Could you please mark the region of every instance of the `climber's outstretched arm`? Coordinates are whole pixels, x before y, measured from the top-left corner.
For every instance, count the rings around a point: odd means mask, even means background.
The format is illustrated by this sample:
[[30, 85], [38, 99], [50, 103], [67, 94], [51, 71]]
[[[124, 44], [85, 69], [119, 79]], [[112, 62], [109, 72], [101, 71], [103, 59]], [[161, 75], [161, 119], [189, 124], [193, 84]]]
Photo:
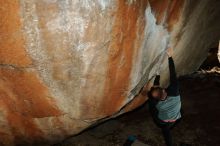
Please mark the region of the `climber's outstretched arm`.
[[178, 83], [177, 77], [176, 74], [174, 62], [172, 57], [169, 57], [168, 60], [169, 66], [170, 80], [170, 85], [177, 85]]
[[171, 48], [168, 48], [167, 52], [168, 56], [169, 69], [170, 75], [170, 84], [167, 89], [167, 92], [169, 96], [175, 96], [179, 95], [179, 87], [176, 73], [175, 66], [172, 56], [172, 52], [173, 53]]

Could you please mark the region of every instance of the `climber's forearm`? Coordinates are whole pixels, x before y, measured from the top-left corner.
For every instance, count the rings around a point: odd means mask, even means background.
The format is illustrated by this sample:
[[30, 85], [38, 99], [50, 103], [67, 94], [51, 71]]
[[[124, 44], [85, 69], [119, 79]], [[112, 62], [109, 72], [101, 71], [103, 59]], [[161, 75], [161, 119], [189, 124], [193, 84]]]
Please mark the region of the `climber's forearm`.
[[175, 65], [172, 57], [169, 57], [168, 60], [169, 65], [170, 79], [170, 84], [176, 84], [177, 82], [177, 78], [176, 74]]
[[160, 84], [160, 75], [156, 75], [156, 77], [154, 81], [154, 86], [159, 86]]
[[168, 95], [170, 96], [174, 96], [179, 95], [179, 87], [177, 78], [175, 69], [175, 65], [172, 57], [169, 57], [168, 60], [169, 64], [170, 80], [170, 84], [168, 88], [167, 89]]

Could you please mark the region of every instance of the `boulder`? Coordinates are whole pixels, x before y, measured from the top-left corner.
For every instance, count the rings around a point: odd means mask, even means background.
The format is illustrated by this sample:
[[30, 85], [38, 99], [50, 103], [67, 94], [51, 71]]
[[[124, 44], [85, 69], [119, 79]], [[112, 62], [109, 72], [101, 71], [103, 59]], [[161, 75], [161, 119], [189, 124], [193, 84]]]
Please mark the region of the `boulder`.
[[220, 2], [216, 0], [205, 0], [199, 1], [185, 0], [71, 0], [0, 0], [0, 7], [0, 132], [0, 145], [41, 145], [45, 143], [54, 143], [72, 135], [76, 134], [89, 127], [102, 121], [119, 115], [138, 107], [147, 100], [146, 94], [140, 94], [142, 87], [152, 79], [158, 71], [161, 75], [162, 86], [167, 86], [168, 80], [167, 57], [165, 51], [168, 46], [174, 48], [174, 59], [178, 75], [185, 75], [197, 70], [207, 55], [208, 49], [217, 44], [220, 37], [219, 27], [220, 23]]

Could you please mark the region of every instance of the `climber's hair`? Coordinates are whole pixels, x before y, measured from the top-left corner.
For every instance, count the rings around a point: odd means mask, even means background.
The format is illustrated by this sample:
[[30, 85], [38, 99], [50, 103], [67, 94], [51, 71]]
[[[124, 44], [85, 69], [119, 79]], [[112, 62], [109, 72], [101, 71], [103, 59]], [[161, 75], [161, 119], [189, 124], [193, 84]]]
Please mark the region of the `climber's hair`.
[[[148, 97], [151, 98], [158, 99], [159, 101], [160, 97], [161, 95], [162, 97], [163, 88], [159, 86], [154, 86], [152, 87], [151, 87], [150, 91], [148, 93]], [[153, 97], [153, 92], [156, 92], [154, 91], [159, 92], [159, 96], [157, 97]]]

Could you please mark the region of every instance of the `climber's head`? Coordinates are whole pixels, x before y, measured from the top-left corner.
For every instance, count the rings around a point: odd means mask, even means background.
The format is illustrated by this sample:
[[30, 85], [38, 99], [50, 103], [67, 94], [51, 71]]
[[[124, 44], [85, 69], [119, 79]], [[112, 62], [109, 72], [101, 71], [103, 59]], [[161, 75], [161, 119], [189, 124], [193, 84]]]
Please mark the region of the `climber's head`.
[[151, 88], [149, 92], [149, 96], [155, 99], [159, 100], [163, 100], [167, 97], [167, 93], [164, 88], [158, 86], [155, 86], [151, 87]]

